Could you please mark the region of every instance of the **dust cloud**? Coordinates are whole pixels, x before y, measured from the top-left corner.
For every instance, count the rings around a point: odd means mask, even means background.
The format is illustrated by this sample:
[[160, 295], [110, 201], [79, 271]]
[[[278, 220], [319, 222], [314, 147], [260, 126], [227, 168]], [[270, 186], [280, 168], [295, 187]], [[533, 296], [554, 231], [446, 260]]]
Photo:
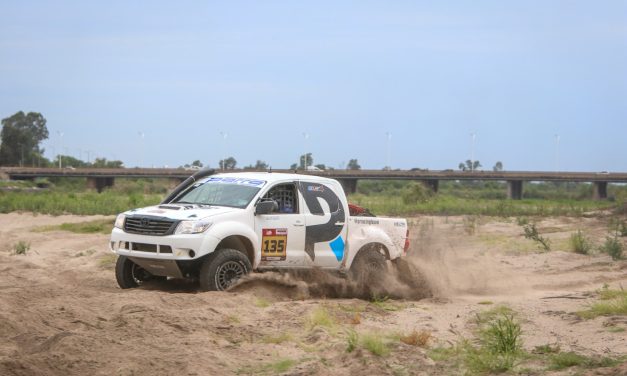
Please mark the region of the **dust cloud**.
[[252, 293], [257, 296], [274, 300], [298, 300], [324, 298], [353, 298], [367, 300], [382, 298], [418, 300], [431, 296], [431, 290], [427, 283], [413, 266], [407, 263], [393, 263], [382, 280], [366, 284], [354, 281], [349, 278], [319, 269], [283, 272], [268, 272], [251, 274], [243, 278], [228, 291]]
[[519, 273], [512, 273], [512, 266], [504, 263], [483, 250], [481, 244], [469, 241], [469, 236], [462, 231], [457, 231], [455, 223], [440, 223], [446, 219], [429, 219], [416, 220], [410, 225], [411, 246], [406, 256], [388, 263], [388, 271], [382, 280], [369, 283], [359, 283], [347, 277], [319, 269], [300, 271], [253, 273], [243, 278], [228, 291], [235, 292], [249, 292], [262, 297], [275, 300], [296, 300], [326, 298], [344, 299], [349, 298], [369, 300], [380, 298], [419, 300], [426, 298], [444, 299], [470, 295], [480, 296], [492, 294], [506, 294], [515, 290], [520, 294], [529, 284], [529, 280]]

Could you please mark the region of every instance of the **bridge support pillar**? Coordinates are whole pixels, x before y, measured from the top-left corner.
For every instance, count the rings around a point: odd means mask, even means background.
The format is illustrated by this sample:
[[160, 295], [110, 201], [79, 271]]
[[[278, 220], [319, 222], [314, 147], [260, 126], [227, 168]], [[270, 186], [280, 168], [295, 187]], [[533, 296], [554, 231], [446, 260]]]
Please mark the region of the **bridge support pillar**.
[[114, 180], [116, 180], [112, 177], [88, 177], [87, 180], [87, 187], [92, 189], [96, 189], [98, 193], [101, 193], [104, 189], [106, 187], [112, 187], [114, 184]]
[[427, 180], [423, 180], [422, 183], [429, 188], [435, 193], [437, 193], [439, 188], [439, 180], [435, 179], [429, 179]]
[[602, 181], [598, 181], [593, 183], [593, 199], [598, 200], [602, 200], [607, 199], [607, 182]]
[[346, 195], [353, 193], [356, 193], [357, 185], [357, 179], [352, 179], [340, 178], [342, 179], [337, 179], [340, 183], [341, 184]]
[[523, 185], [523, 181], [521, 180], [510, 180], [508, 181], [507, 182], [507, 195], [508, 199], [518, 200], [522, 199]]

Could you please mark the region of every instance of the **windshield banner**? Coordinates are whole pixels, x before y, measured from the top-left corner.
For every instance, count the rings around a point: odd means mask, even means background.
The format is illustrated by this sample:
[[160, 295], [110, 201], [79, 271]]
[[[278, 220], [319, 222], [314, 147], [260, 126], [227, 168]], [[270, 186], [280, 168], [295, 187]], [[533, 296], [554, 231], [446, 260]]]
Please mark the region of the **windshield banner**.
[[243, 185], [257, 187], [261, 188], [265, 185], [266, 181], [261, 180], [249, 179], [245, 178], [225, 177], [210, 177], [204, 182], [206, 183], [229, 184]]

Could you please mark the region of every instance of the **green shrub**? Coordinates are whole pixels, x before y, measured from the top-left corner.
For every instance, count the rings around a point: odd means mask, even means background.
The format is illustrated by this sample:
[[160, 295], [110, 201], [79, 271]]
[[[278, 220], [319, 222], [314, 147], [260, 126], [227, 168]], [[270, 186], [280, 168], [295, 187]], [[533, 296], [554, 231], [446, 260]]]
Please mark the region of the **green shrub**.
[[13, 253], [17, 255], [25, 255], [30, 249], [30, 243], [25, 241], [24, 241], [19, 240], [13, 247]]
[[402, 195], [403, 202], [406, 204], [413, 204], [421, 202], [423, 203], [428, 201], [434, 194], [433, 190], [421, 183], [412, 183], [405, 190]]
[[608, 367], [620, 364], [621, 360], [604, 357], [596, 358], [583, 356], [574, 352], [564, 352], [562, 353], [558, 353], [550, 356], [550, 363], [549, 370], [559, 370], [575, 366], [587, 368]]
[[500, 306], [477, 315], [477, 322], [479, 325], [479, 346], [473, 346], [466, 342], [463, 344], [464, 352], [464, 361], [471, 372], [478, 373], [494, 373], [505, 372], [513, 369], [518, 359], [523, 355], [522, 346], [522, 329], [519, 323], [515, 320], [513, 312], [508, 307]]
[[600, 252], [606, 253], [611, 256], [613, 260], [618, 260], [622, 259], [623, 255], [623, 248], [622, 244], [620, 240], [617, 236], [608, 236], [603, 244], [600, 248]]
[[389, 348], [380, 335], [372, 334], [365, 334], [362, 339], [362, 346], [373, 354], [377, 356], [387, 356], [390, 352]]
[[513, 315], [509, 315], [505, 314], [490, 323], [486, 329], [482, 331], [483, 342], [491, 352], [499, 354], [516, 353], [522, 349], [520, 337], [522, 333], [521, 326], [514, 319]]
[[589, 309], [577, 312], [577, 315], [585, 319], [589, 319], [601, 316], [620, 315], [627, 316], [627, 291], [623, 290], [624, 289], [618, 290], [609, 289], [609, 286], [604, 285], [602, 289], [598, 291], [600, 301], [596, 302], [591, 305]]
[[313, 310], [309, 316], [308, 321], [308, 325], [310, 329], [320, 326], [321, 327], [331, 328], [335, 327], [336, 322], [334, 318], [328, 310], [324, 306], [319, 306]]
[[571, 234], [570, 239], [570, 246], [572, 251], [576, 253], [587, 255], [590, 251], [592, 247], [591, 243], [587, 238], [582, 232], [583, 231], [579, 230], [575, 233]]
[[479, 220], [480, 219], [476, 216], [471, 215], [469, 216], [464, 216], [463, 218], [463, 222], [464, 230], [467, 235], [474, 235], [478, 226]]
[[550, 251], [550, 240], [540, 235], [534, 222], [523, 226], [525, 238], [530, 239], [538, 243], [541, 248], [545, 251]]
[[359, 343], [359, 336], [356, 331], [351, 329], [347, 333], [347, 346], [346, 351], [349, 353], [353, 352], [357, 347]]

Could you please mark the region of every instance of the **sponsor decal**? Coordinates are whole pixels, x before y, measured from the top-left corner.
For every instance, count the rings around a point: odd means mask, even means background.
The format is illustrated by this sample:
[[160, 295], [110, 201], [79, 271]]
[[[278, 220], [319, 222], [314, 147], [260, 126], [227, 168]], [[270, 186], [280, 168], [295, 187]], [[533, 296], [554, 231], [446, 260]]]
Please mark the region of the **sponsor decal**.
[[224, 184], [229, 184], [244, 185], [258, 187], [263, 187], [267, 181], [260, 180], [243, 178], [227, 177], [210, 177], [203, 183]]
[[343, 238], [340, 236], [332, 242], [329, 243], [330, 247], [336, 258], [338, 262], [342, 260], [344, 256], [345, 244]]
[[308, 186], [307, 187], [307, 191], [312, 192], [324, 192], [324, 186], [322, 185], [310, 185]]
[[380, 224], [379, 220], [367, 219], [354, 219], [354, 222], [357, 224], [376, 225]]
[[[328, 222], [320, 224], [306, 226], [305, 231], [305, 252], [313, 262], [315, 259], [315, 253], [314, 249], [315, 243], [324, 242], [329, 242], [337, 238], [344, 228], [345, 214], [344, 209], [338, 197], [332, 190], [320, 184], [301, 182], [299, 185], [299, 189], [311, 214], [317, 216], [323, 216], [326, 214], [330, 214]], [[343, 245], [341, 248], [338, 243], [336, 248], [332, 249], [337, 257], [343, 257]], [[325, 213], [318, 200], [324, 200], [328, 205], [330, 213]]]
[[286, 258], [287, 234], [287, 229], [283, 228], [279, 229], [267, 229], [263, 228], [262, 233], [261, 260], [264, 261], [284, 261]]

